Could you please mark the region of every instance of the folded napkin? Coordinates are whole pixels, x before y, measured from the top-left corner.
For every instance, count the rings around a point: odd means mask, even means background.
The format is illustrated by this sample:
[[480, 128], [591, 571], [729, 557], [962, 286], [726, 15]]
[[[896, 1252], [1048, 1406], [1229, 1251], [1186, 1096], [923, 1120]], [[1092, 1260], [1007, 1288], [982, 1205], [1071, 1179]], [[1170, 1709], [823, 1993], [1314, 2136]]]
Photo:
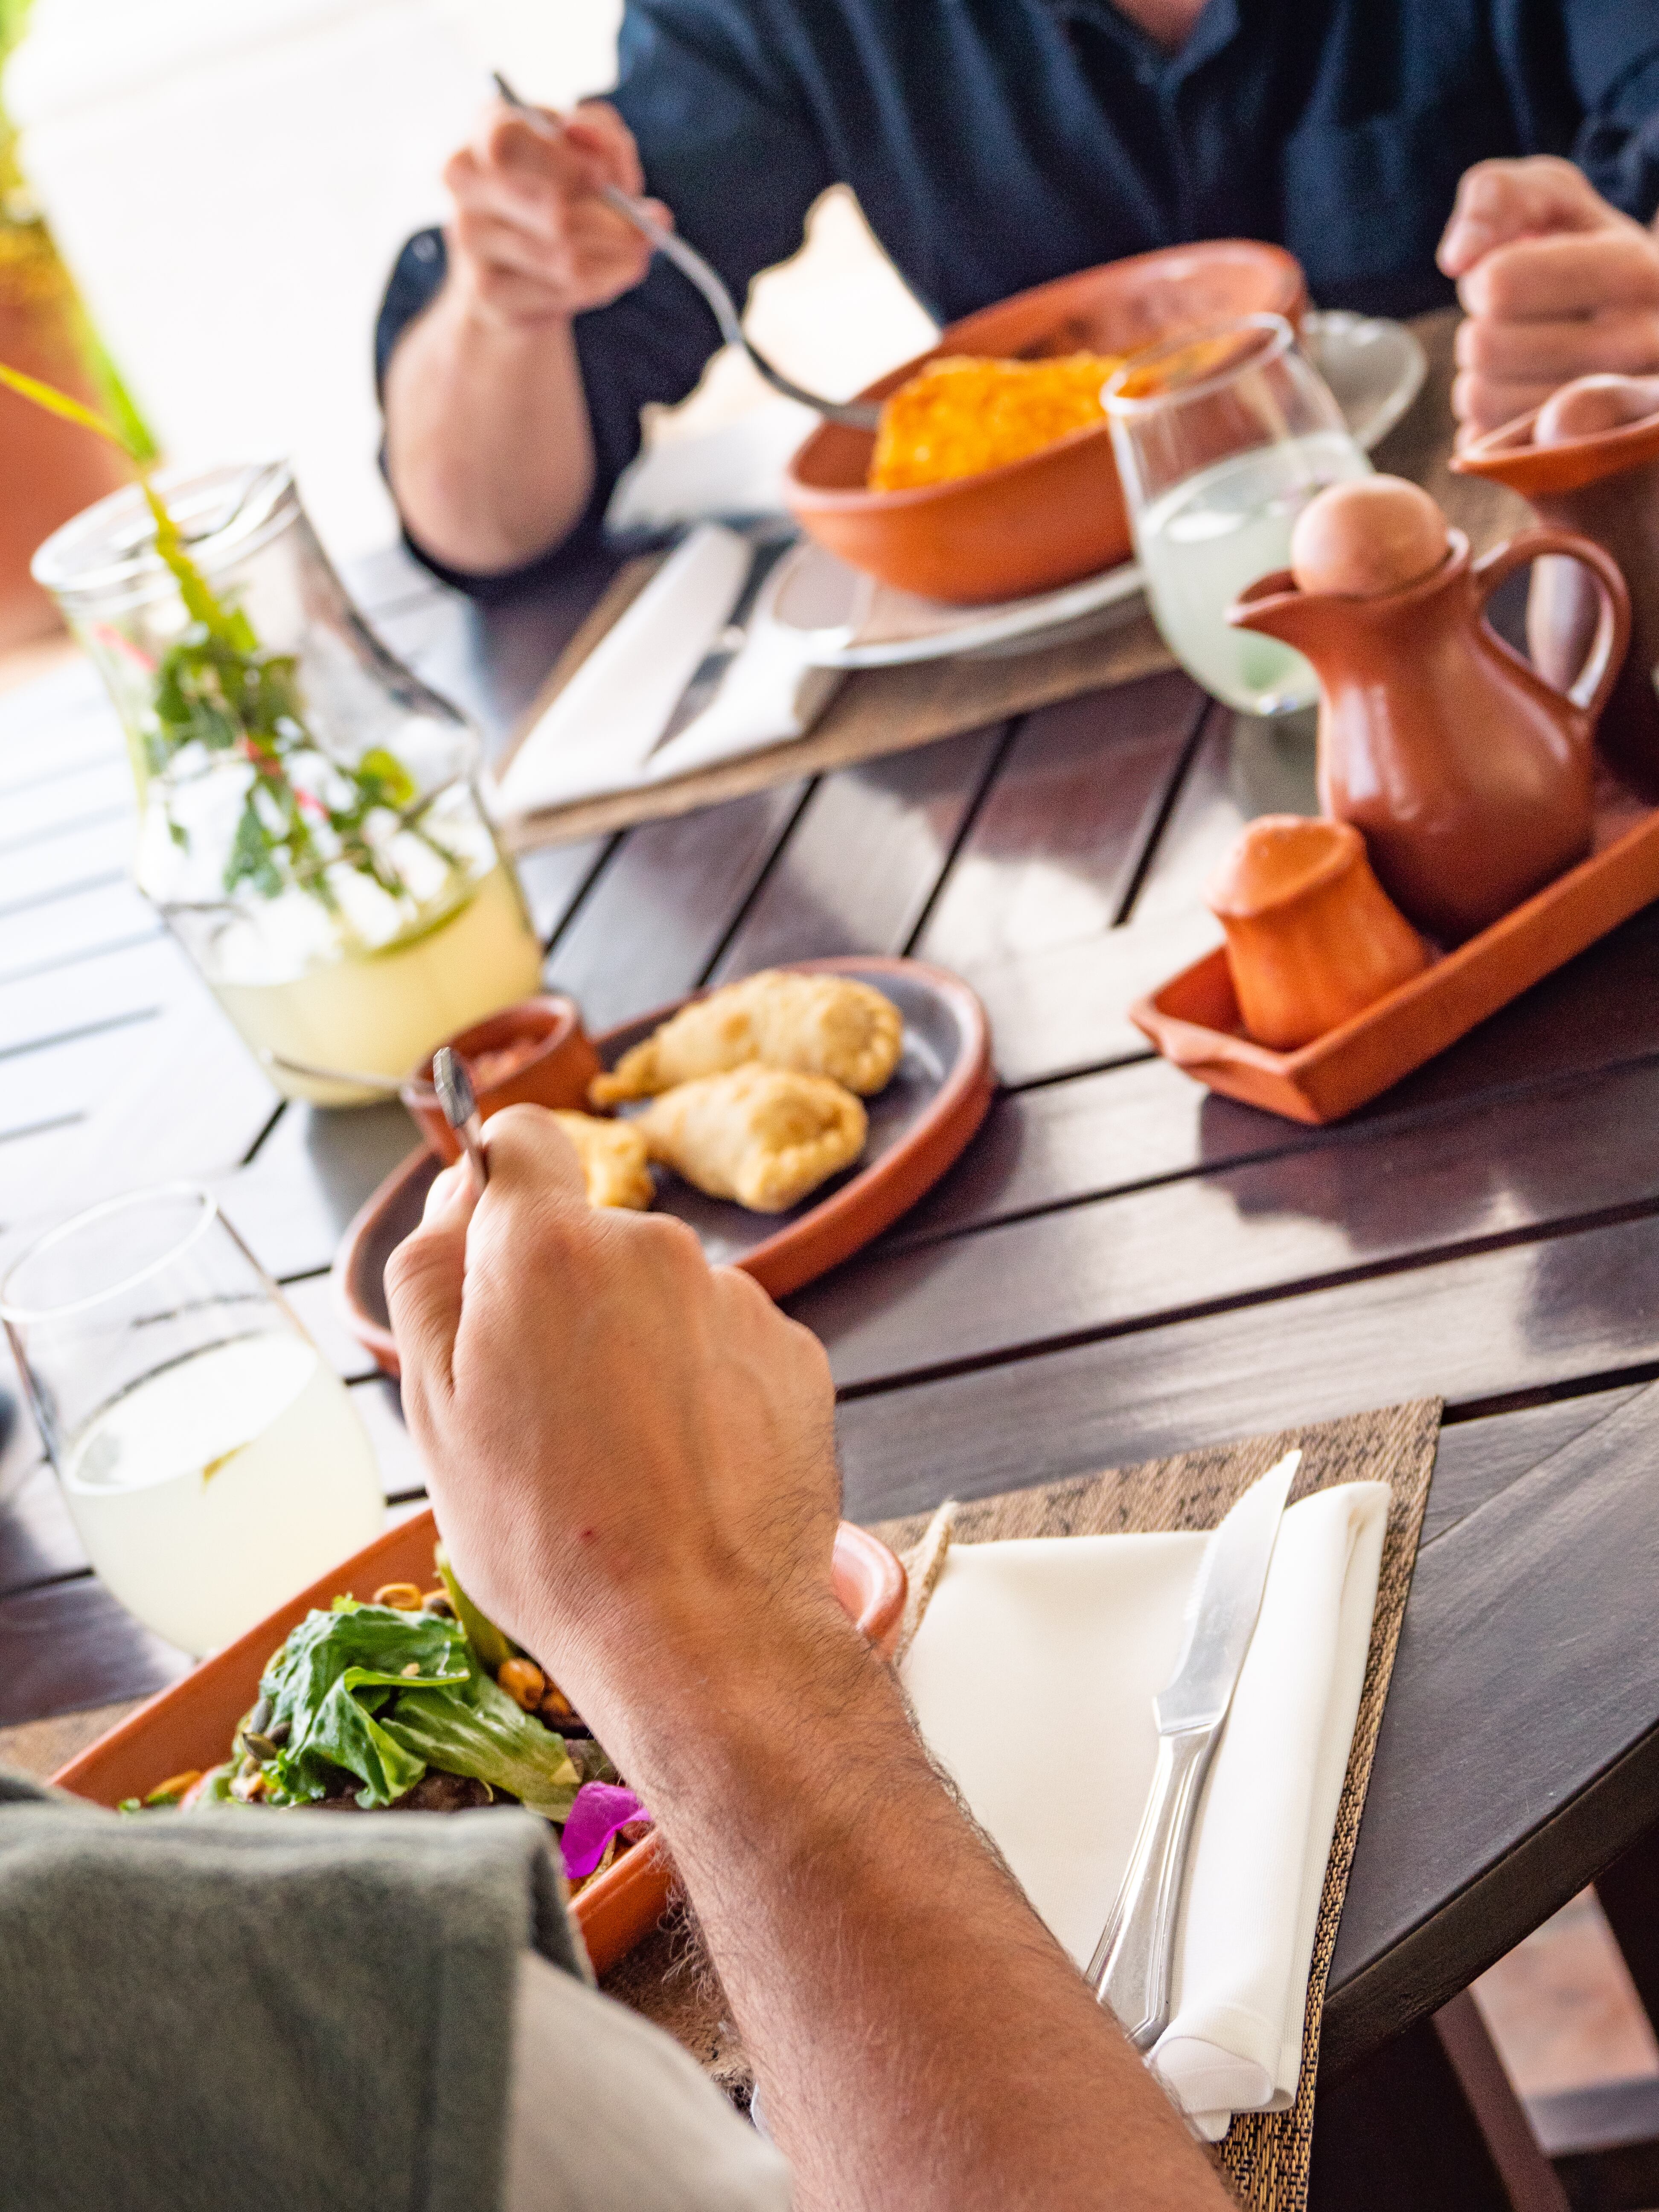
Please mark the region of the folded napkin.
[[527, 812], [633, 786], [644, 779], [646, 764], [688, 684], [732, 613], [752, 567], [752, 547], [741, 535], [718, 525], [706, 524], [690, 532], [589, 655], [526, 736], [490, 793], [492, 811], [501, 816]]
[[705, 524], [690, 533], [586, 659], [524, 738], [489, 796], [497, 817], [526, 813], [644, 786], [806, 733], [842, 680], [841, 672], [817, 665], [823, 641], [772, 620], [764, 593], [712, 701], [665, 744], [659, 742], [691, 680], [725, 630], [751, 570], [754, 548], [741, 535], [718, 524]]
[[[1386, 1483], [1355, 1483], [1319, 1492], [1288, 1510], [1281, 1527], [1255, 1632], [1205, 1789], [1182, 1887], [1171, 2020], [1147, 2061], [1200, 2132], [1218, 2141], [1237, 2111], [1284, 2110], [1294, 2100], [1319, 1904], [1363, 1686], [1390, 1495]], [[1152, 1783], [1158, 1745], [1152, 1701], [1172, 1674], [1183, 1640], [1183, 1612], [1207, 1539], [1200, 1534], [1030, 1539], [952, 1547], [902, 1670], [925, 1737], [1004, 1854], [1043, 1920], [1081, 1967], [1088, 1964], [1117, 1892]]]

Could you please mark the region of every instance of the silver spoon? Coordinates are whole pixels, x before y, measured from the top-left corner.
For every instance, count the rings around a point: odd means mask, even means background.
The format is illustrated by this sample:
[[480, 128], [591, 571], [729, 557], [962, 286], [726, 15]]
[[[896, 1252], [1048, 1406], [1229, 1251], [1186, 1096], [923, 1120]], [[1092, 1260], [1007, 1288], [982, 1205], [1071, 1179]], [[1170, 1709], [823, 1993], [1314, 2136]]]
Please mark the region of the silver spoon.
[[[729, 291], [717, 272], [703, 257], [674, 233], [663, 228], [640, 202], [611, 184], [601, 187], [600, 198], [630, 223], [691, 282], [712, 310], [725, 343], [743, 349], [766, 382], [783, 395], [809, 407], [831, 421], [851, 428], [873, 430], [879, 425], [880, 408], [876, 403], [859, 401], [836, 402], [814, 393], [794, 383], [770, 363], [748, 339]], [[491, 74], [501, 99], [548, 139], [562, 137], [564, 126], [521, 99], [498, 70]]]
[[465, 1063], [448, 1046], [441, 1047], [434, 1055], [433, 1082], [446, 1119], [459, 1142], [471, 1166], [478, 1192], [481, 1195], [488, 1182], [487, 1158], [481, 1142], [481, 1127], [474, 1092]]
[[432, 1088], [417, 1079], [391, 1079], [379, 1073], [326, 1066], [289, 1057], [267, 1048], [259, 1048], [258, 1057], [266, 1067], [310, 1080], [373, 1091], [388, 1097], [399, 1097], [407, 1087], [422, 1092]]

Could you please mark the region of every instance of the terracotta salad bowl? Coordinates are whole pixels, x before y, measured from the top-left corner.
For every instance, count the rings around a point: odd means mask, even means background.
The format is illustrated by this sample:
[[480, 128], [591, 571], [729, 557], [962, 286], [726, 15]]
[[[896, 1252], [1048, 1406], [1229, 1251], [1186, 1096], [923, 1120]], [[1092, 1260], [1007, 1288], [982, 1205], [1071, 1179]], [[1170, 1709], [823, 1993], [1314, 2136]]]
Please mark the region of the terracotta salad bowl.
[[[58, 1786], [112, 1808], [127, 1798], [142, 1798], [168, 1778], [191, 1769], [208, 1770], [227, 1756], [234, 1733], [257, 1698], [260, 1678], [274, 1653], [307, 1611], [327, 1609], [337, 1595], [368, 1600], [387, 1583], [410, 1582], [422, 1588], [431, 1582], [436, 1524], [428, 1509], [391, 1528], [145, 1705], [70, 1762], [52, 1778]], [[583, 1886], [574, 1900], [572, 1912], [596, 1971], [603, 1972], [641, 1940], [659, 1921], [671, 1899], [672, 1871], [666, 1853], [653, 1833]], [[837, 1532], [832, 1563], [833, 1586], [844, 1608], [878, 1652], [889, 1656], [899, 1633], [907, 1588], [904, 1567], [888, 1548], [855, 1524], [842, 1522]]]
[[[1008, 465], [933, 485], [884, 492], [866, 488], [874, 434], [826, 422], [810, 437], [792, 460], [785, 486], [788, 505], [804, 531], [844, 562], [897, 588], [937, 600], [966, 605], [1013, 599], [1055, 588], [1127, 560], [1132, 540], [1105, 420]], [[947, 326], [934, 346], [872, 384], [860, 397], [880, 401], [908, 380], [925, 362], [951, 354], [1040, 359], [1087, 350], [1120, 356], [1214, 320], [1267, 311], [1298, 323], [1307, 304], [1300, 265], [1279, 246], [1235, 239], [1171, 248], [1101, 265], [1024, 292]]]

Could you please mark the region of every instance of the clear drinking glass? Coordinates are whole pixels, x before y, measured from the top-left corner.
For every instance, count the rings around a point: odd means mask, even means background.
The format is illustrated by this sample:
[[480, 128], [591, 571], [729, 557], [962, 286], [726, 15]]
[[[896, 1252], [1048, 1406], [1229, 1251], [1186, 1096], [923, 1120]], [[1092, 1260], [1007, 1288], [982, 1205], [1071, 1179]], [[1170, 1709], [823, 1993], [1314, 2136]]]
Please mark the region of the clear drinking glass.
[[198, 1656], [226, 1644], [380, 1530], [385, 1510], [374, 1451], [346, 1390], [205, 1190], [183, 1183], [133, 1194], [101, 1204], [50, 1231], [14, 1263], [0, 1283], [0, 1310], [37, 1421], [93, 1567], [121, 1602], [153, 1631]]
[[1228, 626], [1224, 611], [1247, 585], [1288, 563], [1291, 532], [1302, 508], [1322, 488], [1370, 473], [1370, 463], [1350, 434], [1334, 397], [1300, 349], [1290, 323], [1273, 314], [1232, 319], [1132, 356], [1108, 382], [1103, 395], [1139, 561], [1158, 629], [1182, 666], [1218, 699], [1243, 712], [1266, 716], [1296, 711], [1318, 696], [1314, 670], [1303, 656], [1278, 641]]
[[[252, 1049], [316, 1065], [399, 1078], [447, 1036], [540, 988], [541, 951], [510, 865], [500, 849], [476, 792], [477, 740], [463, 718], [386, 653], [357, 616], [305, 517], [288, 465], [273, 460], [157, 479], [178, 539], [165, 539], [137, 485], [99, 501], [46, 541], [33, 566], [99, 666], [127, 732], [140, 804], [135, 880], [166, 919]], [[307, 1080], [274, 1067], [271, 1079], [289, 1095], [339, 1105], [380, 1095], [359, 1087]]]

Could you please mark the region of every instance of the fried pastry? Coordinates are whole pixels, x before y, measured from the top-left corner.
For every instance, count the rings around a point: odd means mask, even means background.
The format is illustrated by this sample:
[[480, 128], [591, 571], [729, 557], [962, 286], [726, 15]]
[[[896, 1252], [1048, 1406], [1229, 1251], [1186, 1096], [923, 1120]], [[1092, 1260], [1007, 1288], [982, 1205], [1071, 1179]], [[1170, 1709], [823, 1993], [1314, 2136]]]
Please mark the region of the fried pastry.
[[647, 1142], [635, 1122], [597, 1117], [576, 1111], [555, 1110], [553, 1119], [574, 1146], [583, 1170], [589, 1203], [594, 1206], [642, 1210], [650, 1207], [656, 1192], [649, 1170]]
[[653, 1096], [682, 1083], [752, 1063], [831, 1078], [848, 1090], [868, 1096], [882, 1089], [893, 1074], [902, 1045], [902, 1018], [895, 1004], [868, 984], [836, 975], [766, 969], [687, 1006], [591, 1083], [589, 1097], [596, 1105]]
[[823, 1076], [752, 1065], [683, 1083], [660, 1095], [628, 1125], [642, 1133], [652, 1158], [664, 1162], [709, 1196], [734, 1199], [750, 1210], [769, 1213], [785, 1211], [858, 1157], [865, 1142], [868, 1118], [861, 1102], [841, 1085]]

